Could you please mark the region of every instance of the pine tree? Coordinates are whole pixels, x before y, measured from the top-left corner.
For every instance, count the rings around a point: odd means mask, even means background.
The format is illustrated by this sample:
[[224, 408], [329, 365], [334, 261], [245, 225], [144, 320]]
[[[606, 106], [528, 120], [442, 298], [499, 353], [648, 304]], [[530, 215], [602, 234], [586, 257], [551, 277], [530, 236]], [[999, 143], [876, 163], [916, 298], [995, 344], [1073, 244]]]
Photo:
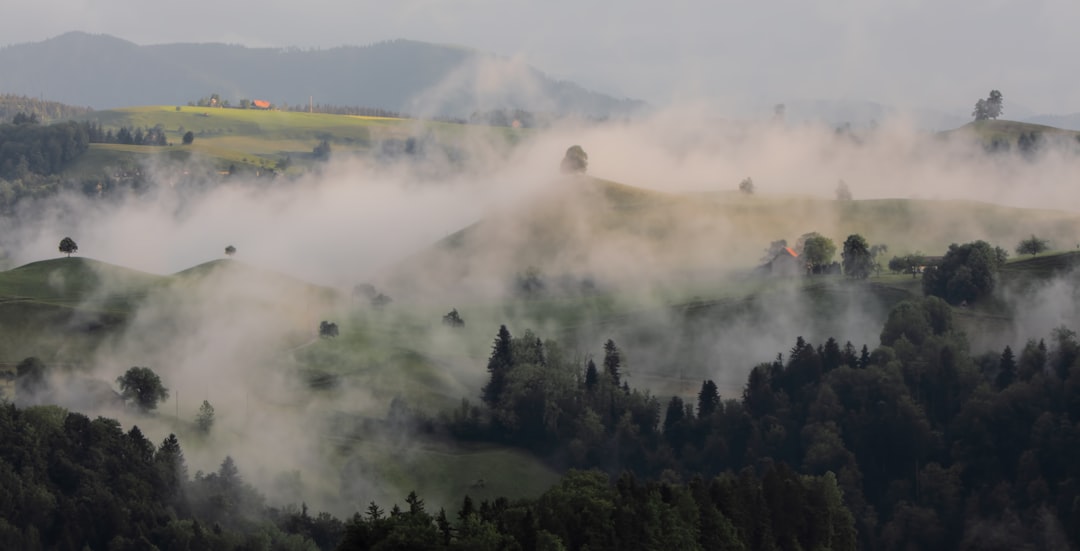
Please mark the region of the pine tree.
[[720, 404], [720, 397], [717, 385], [712, 380], [707, 380], [702, 383], [701, 389], [698, 395], [698, 418], [701, 419], [707, 418], [717, 411]]
[[507, 373], [512, 367], [513, 363], [512, 352], [512, 337], [505, 325], [501, 325], [493, 346], [493, 350], [488, 362], [487, 369], [490, 375], [489, 382], [483, 387], [483, 401], [491, 407], [495, 407], [498, 403], [505, 386]]
[[613, 340], [609, 339], [604, 346], [604, 356], [603, 363], [606, 373], [616, 387], [620, 386], [620, 375], [621, 359], [619, 351]]
[[871, 361], [870, 354], [867, 345], [864, 344], [861, 350], [860, 356], [858, 362], [858, 367], [861, 369], [865, 369], [870, 365]]
[[585, 387], [588, 392], [594, 391], [599, 380], [598, 370], [594, 361], [590, 358], [587, 363], [585, 374]]
[[999, 372], [996, 378], [996, 385], [999, 390], [1006, 388], [1016, 380], [1017, 376], [1017, 364], [1013, 353], [1010, 347], [1006, 346], [1000, 358]]

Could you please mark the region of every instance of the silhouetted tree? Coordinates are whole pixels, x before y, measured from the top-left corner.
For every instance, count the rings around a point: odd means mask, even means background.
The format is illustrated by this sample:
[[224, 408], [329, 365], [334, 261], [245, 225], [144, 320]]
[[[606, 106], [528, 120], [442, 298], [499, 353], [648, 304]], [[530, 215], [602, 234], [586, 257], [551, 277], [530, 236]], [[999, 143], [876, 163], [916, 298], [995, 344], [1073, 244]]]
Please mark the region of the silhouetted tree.
[[578, 145], [574, 145], [567, 150], [561, 163], [561, 171], [568, 174], [577, 173], [586, 173], [588, 166], [588, 154]]
[[227, 256], [231, 257], [236, 254], [237, 248], [231, 245], [228, 245], [225, 249], [225, 251], [224, 251]]
[[196, 419], [196, 425], [200, 431], [207, 433], [210, 431], [214, 423], [215, 417], [215, 411], [212, 405], [207, 401], [205, 399], [199, 409]]
[[319, 330], [319, 336], [325, 338], [332, 338], [338, 336], [339, 332], [337, 324], [333, 322], [325, 321], [325, 320], [320, 323]]
[[707, 380], [702, 383], [701, 389], [698, 394], [698, 419], [704, 419], [716, 412], [720, 404], [720, 397], [717, 385], [712, 380]]
[[68, 237], [64, 237], [59, 244], [59, 252], [64, 253], [69, 257], [78, 251], [78, 247], [76, 243], [72, 238]]
[[866, 241], [861, 235], [853, 234], [848, 237], [844, 243], [842, 253], [842, 264], [844, 273], [847, 277], [857, 279], [864, 279], [868, 278], [873, 268], [874, 263], [870, 250]]
[[195, 136], [193, 132], [189, 130], [183, 134], [182, 139], [182, 145], [189, 145], [193, 143]]
[[1017, 254], [1030, 254], [1034, 256], [1042, 252], [1045, 252], [1049, 247], [1048, 241], [1037, 238], [1034, 234], [1030, 238], [1023, 240], [1017, 245], [1016, 250]]
[[455, 307], [452, 311], [443, 316], [442, 323], [451, 327], [464, 327], [465, 322], [460, 316]]
[[755, 191], [755, 187], [752, 178], [748, 177], [740, 181], [739, 187], [739, 191], [745, 194], [753, 194]]
[[145, 367], [132, 367], [116, 380], [121, 390], [121, 395], [125, 401], [133, 401], [138, 408], [146, 412], [156, 409], [158, 402], [167, 399], [169, 395], [168, 389], [163, 385], [159, 376], [150, 369]]

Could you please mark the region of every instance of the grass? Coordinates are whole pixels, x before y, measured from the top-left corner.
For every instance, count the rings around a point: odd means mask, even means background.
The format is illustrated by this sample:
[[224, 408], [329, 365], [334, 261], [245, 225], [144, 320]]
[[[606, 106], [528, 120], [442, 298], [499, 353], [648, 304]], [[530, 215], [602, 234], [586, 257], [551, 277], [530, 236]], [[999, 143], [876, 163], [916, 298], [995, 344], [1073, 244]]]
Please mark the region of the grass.
[[[181, 106], [144, 106], [92, 112], [78, 118], [101, 124], [105, 128], [162, 126], [171, 145], [162, 147], [128, 146], [113, 144], [92, 144], [90, 152], [68, 169], [67, 174], [96, 174], [115, 166], [132, 166], [165, 153], [177, 161], [190, 156], [202, 157], [221, 170], [233, 166], [255, 170], [273, 169], [287, 155], [297, 169], [312, 163], [311, 150], [323, 140], [331, 142], [334, 153], [370, 154], [384, 141], [429, 136], [441, 142], [456, 143], [469, 129], [456, 124], [408, 119], [336, 115], [329, 114]], [[515, 143], [523, 131], [511, 129], [483, 128], [483, 132], [507, 143]], [[180, 145], [184, 134], [189, 131], [195, 134], [194, 142], [187, 146]]]

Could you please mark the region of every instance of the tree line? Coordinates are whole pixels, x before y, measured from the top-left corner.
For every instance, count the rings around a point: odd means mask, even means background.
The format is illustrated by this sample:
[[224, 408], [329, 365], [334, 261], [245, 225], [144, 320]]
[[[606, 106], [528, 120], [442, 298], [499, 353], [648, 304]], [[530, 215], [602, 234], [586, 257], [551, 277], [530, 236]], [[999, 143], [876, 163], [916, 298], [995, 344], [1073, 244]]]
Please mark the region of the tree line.
[[122, 144], [129, 145], [164, 146], [168, 145], [163, 124], [159, 124], [153, 127], [133, 127], [121, 126], [115, 131], [111, 128], [105, 128], [99, 123], [91, 121], [86, 121], [82, 123], [90, 143]]
[[66, 119], [71, 119], [83, 116], [93, 111], [91, 108], [75, 106], [28, 96], [4, 93], [0, 95], [0, 120], [11, 120], [15, 117], [21, 115], [28, 117], [32, 117], [38, 122], [56, 121]]

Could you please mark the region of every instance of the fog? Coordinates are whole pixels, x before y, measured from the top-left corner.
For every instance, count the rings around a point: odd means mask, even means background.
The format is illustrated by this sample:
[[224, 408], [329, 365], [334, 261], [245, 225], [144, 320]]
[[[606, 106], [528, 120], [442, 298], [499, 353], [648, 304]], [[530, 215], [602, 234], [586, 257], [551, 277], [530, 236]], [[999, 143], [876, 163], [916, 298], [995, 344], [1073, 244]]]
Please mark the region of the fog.
[[[242, 473], [274, 501], [299, 502], [347, 515], [370, 500], [398, 499], [412, 488], [399, 486], [376, 466], [389, 457], [407, 466], [427, 443], [390, 440], [357, 429], [365, 418], [381, 417], [396, 394], [434, 412], [465, 397], [476, 401], [491, 340], [502, 322], [517, 336], [526, 329], [567, 343], [576, 358], [599, 354], [604, 340], [611, 337], [626, 350], [628, 380], [660, 394], [693, 393], [702, 378], [716, 378], [726, 399], [737, 397], [749, 368], [788, 350], [799, 335], [818, 345], [830, 336], [873, 348], [889, 305], [863, 285], [826, 285], [808, 293], [795, 281], [767, 280], [753, 271], [770, 242], [817, 231], [840, 243], [857, 231], [896, 254], [918, 250], [939, 255], [950, 242], [985, 238], [1008, 249], [1033, 232], [1062, 249], [1080, 242], [1077, 198], [1080, 142], [1048, 142], [1038, 153], [989, 155], [963, 137], [924, 135], [902, 118], [849, 132], [776, 120], [728, 120], [717, 117], [708, 102], [695, 102], [630, 121], [595, 123], [567, 120], [548, 129], [528, 131], [515, 148], [496, 147], [475, 128], [464, 138], [465, 164], [414, 165], [341, 155], [295, 182], [233, 179], [220, 185], [185, 189], [158, 166], [152, 191], [118, 198], [88, 198], [74, 193], [28, 205], [3, 223], [0, 240], [9, 268], [53, 256], [59, 238], [73, 236], [83, 257], [166, 276], [221, 257], [226, 244], [238, 248], [235, 257], [149, 288], [126, 323], [96, 344], [86, 361], [91, 376], [110, 384], [130, 366], [148, 366], [160, 375], [173, 394], [152, 417], [102, 405], [99, 413], [118, 416], [158, 442], [171, 431], [180, 434], [191, 472], [215, 470], [226, 453], [236, 458]], [[1033, 291], [1016, 314], [1010, 342], [1043, 335], [1055, 326], [1079, 321], [1065, 305], [1076, 303], [1074, 275]], [[411, 380], [396, 356], [370, 352], [407, 329], [411, 349], [438, 369], [433, 390]], [[879, 211], [857, 212], [889, 197], [980, 202], [942, 204], [920, 215], [920, 202], [875, 227]], [[577, 143], [589, 154], [588, 176], [559, 173], [563, 153]], [[516, 281], [532, 267], [540, 273], [548, 294], [536, 300], [522, 299]], [[218, 421], [210, 435], [200, 435], [189, 425], [203, 399], [214, 404]], [[395, 300], [380, 312], [353, 291], [368, 282]], [[469, 329], [454, 334], [437, 322], [452, 307], [461, 310]], [[1005, 223], [986, 219], [1006, 207], [1057, 209], [1030, 213]], [[320, 320], [337, 321], [343, 336], [326, 343], [315, 335]], [[330, 390], [313, 389], [304, 378], [312, 369], [336, 376]], [[856, 203], [834, 200], [840, 179], [851, 187]], [[107, 293], [114, 270], [102, 270], [103, 290], [87, 306]], [[755, 182], [753, 196], [736, 191], [746, 176]], [[590, 176], [642, 188], [644, 192], [594, 181]], [[57, 401], [96, 414], [68, 395]], [[363, 449], [358, 434], [370, 439], [378, 453]]]

